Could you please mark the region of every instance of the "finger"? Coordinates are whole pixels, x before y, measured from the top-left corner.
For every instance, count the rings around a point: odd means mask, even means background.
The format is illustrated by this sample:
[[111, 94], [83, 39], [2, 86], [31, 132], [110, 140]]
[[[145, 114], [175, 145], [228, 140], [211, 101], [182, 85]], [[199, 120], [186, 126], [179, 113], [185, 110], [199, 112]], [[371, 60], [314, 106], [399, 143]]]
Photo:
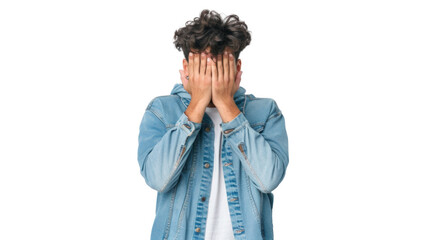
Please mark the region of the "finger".
[[201, 56], [200, 72], [200, 75], [205, 75], [206, 70], [207, 58], [205, 53], [202, 53]]
[[229, 69], [228, 58], [228, 53], [226, 50], [223, 55], [223, 79], [224, 81], [228, 80]]
[[188, 57], [189, 61], [188, 60], [189, 76], [189, 80], [192, 79], [193, 79], [194, 71], [194, 54], [190, 52]]
[[222, 80], [223, 78], [223, 69], [222, 65], [223, 63], [222, 58], [222, 54], [218, 54], [217, 57], [217, 69], [218, 73], [217, 77], [218, 76], [216, 80]]
[[211, 69], [212, 77], [212, 81], [217, 81], [217, 74], [218, 76], [217, 71], [216, 64], [213, 62], [211, 62]]
[[206, 79], [211, 79], [211, 74], [212, 76], [211, 72], [213, 63], [211, 59], [208, 56], [207, 58], [207, 62], [206, 75]]
[[235, 63], [233, 55], [230, 52], [229, 57], [229, 78], [231, 83], [231, 87], [235, 81], [236, 72], [235, 67]]
[[200, 54], [198, 53], [194, 55], [194, 78], [197, 79], [199, 78], [200, 64]]

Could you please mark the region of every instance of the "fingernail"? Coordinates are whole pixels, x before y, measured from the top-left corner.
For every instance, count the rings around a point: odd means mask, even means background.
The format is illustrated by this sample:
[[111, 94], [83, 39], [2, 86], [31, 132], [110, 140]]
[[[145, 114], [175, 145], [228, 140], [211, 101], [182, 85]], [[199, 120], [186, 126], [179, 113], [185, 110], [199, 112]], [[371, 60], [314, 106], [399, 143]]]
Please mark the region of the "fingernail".
[[189, 55], [190, 56], [194, 55], [190, 52]]

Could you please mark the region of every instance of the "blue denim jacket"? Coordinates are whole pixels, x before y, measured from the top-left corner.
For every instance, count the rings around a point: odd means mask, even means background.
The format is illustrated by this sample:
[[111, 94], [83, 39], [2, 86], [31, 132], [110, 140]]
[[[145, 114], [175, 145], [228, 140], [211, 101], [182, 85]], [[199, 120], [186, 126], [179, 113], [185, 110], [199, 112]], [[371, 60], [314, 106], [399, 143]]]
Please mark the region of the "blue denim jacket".
[[[201, 123], [191, 122], [184, 113], [191, 99], [190, 95], [181, 84], [175, 84], [170, 94], [153, 98], [147, 106], [140, 125], [138, 152], [138, 161], [141, 173], [147, 185], [157, 191], [156, 214], [151, 233], [151, 240], [173, 240], [204, 239], [206, 220], [210, 198], [211, 183], [214, 158], [214, 126], [210, 117], [205, 113]], [[231, 121], [221, 123], [222, 134], [221, 157], [230, 214], [235, 239], [260, 240], [274, 239], [272, 222], [273, 196], [272, 192], [284, 178], [289, 161], [288, 152], [288, 139], [285, 126], [285, 119], [275, 101], [270, 98], [258, 98], [251, 94], [245, 94], [245, 90], [241, 85], [233, 98], [241, 113]]]

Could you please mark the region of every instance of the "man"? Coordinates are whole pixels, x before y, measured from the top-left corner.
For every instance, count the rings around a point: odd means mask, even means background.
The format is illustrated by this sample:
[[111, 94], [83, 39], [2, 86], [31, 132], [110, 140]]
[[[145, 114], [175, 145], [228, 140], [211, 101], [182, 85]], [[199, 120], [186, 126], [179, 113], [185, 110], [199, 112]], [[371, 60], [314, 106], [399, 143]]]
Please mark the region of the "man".
[[258, 98], [251, 94], [245, 94], [245, 89], [239, 85], [241, 80], [241, 59], [238, 59], [239, 54], [250, 42], [250, 35], [245, 24], [235, 15], [228, 16], [224, 22], [216, 11], [203, 10], [199, 18], [175, 32], [175, 43], [178, 50], [183, 49], [184, 54], [182, 76], [182, 84], [176, 84], [169, 95], [154, 97], [146, 108], [140, 127], [138, 154], [138, 161], [142, 175], [149, 186], [158, 191], [156, 209], [156, 215], [152, 229], [151, 239], [211, 239], [216, 240], [243, 239], [252, 240], [273, 239], [273, 225], [272, 220], [273, 198], [272, 192], [283, 180], [289, 160], [288, 153], [288, 142], [284, 117], [273, 98]]

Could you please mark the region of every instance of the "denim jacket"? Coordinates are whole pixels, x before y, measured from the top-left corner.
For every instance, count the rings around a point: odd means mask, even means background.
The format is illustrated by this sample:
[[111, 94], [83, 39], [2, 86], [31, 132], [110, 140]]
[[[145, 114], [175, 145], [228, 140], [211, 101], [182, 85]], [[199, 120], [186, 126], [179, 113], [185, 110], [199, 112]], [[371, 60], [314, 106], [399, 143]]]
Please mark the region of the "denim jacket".
[[[201, 123], [191, 122], [184, 113], [191, 99], [190, 95], [181, 84], [175, 84], [170, 95], [159, 96], [152, 99], [145, 110], [139, 129], [138, 143], [138, 161], [141, 173], [147, 185], [157, 191], [156, 214], [151, 233], [151, 240], [173, 240], [204, 239], [206, 220], [210, 195], [214, 156], [214, 125], [210, 117], [205, 113]], [[257, 240], [274, 239], [272, 218], [273, 200], [272, 192], [284, 178], [289, 161], [288, 152], [288, 139], [285, 126], [285, 119], [275, 101], [270, 98], [258, 98], [251, 94], [245, 94], [246, 90], [240, 86], [233, 98], [241, 113], [232, 120], [219, 124], [222, 130], [221, 157], [230, 215], [235, 239]]]

